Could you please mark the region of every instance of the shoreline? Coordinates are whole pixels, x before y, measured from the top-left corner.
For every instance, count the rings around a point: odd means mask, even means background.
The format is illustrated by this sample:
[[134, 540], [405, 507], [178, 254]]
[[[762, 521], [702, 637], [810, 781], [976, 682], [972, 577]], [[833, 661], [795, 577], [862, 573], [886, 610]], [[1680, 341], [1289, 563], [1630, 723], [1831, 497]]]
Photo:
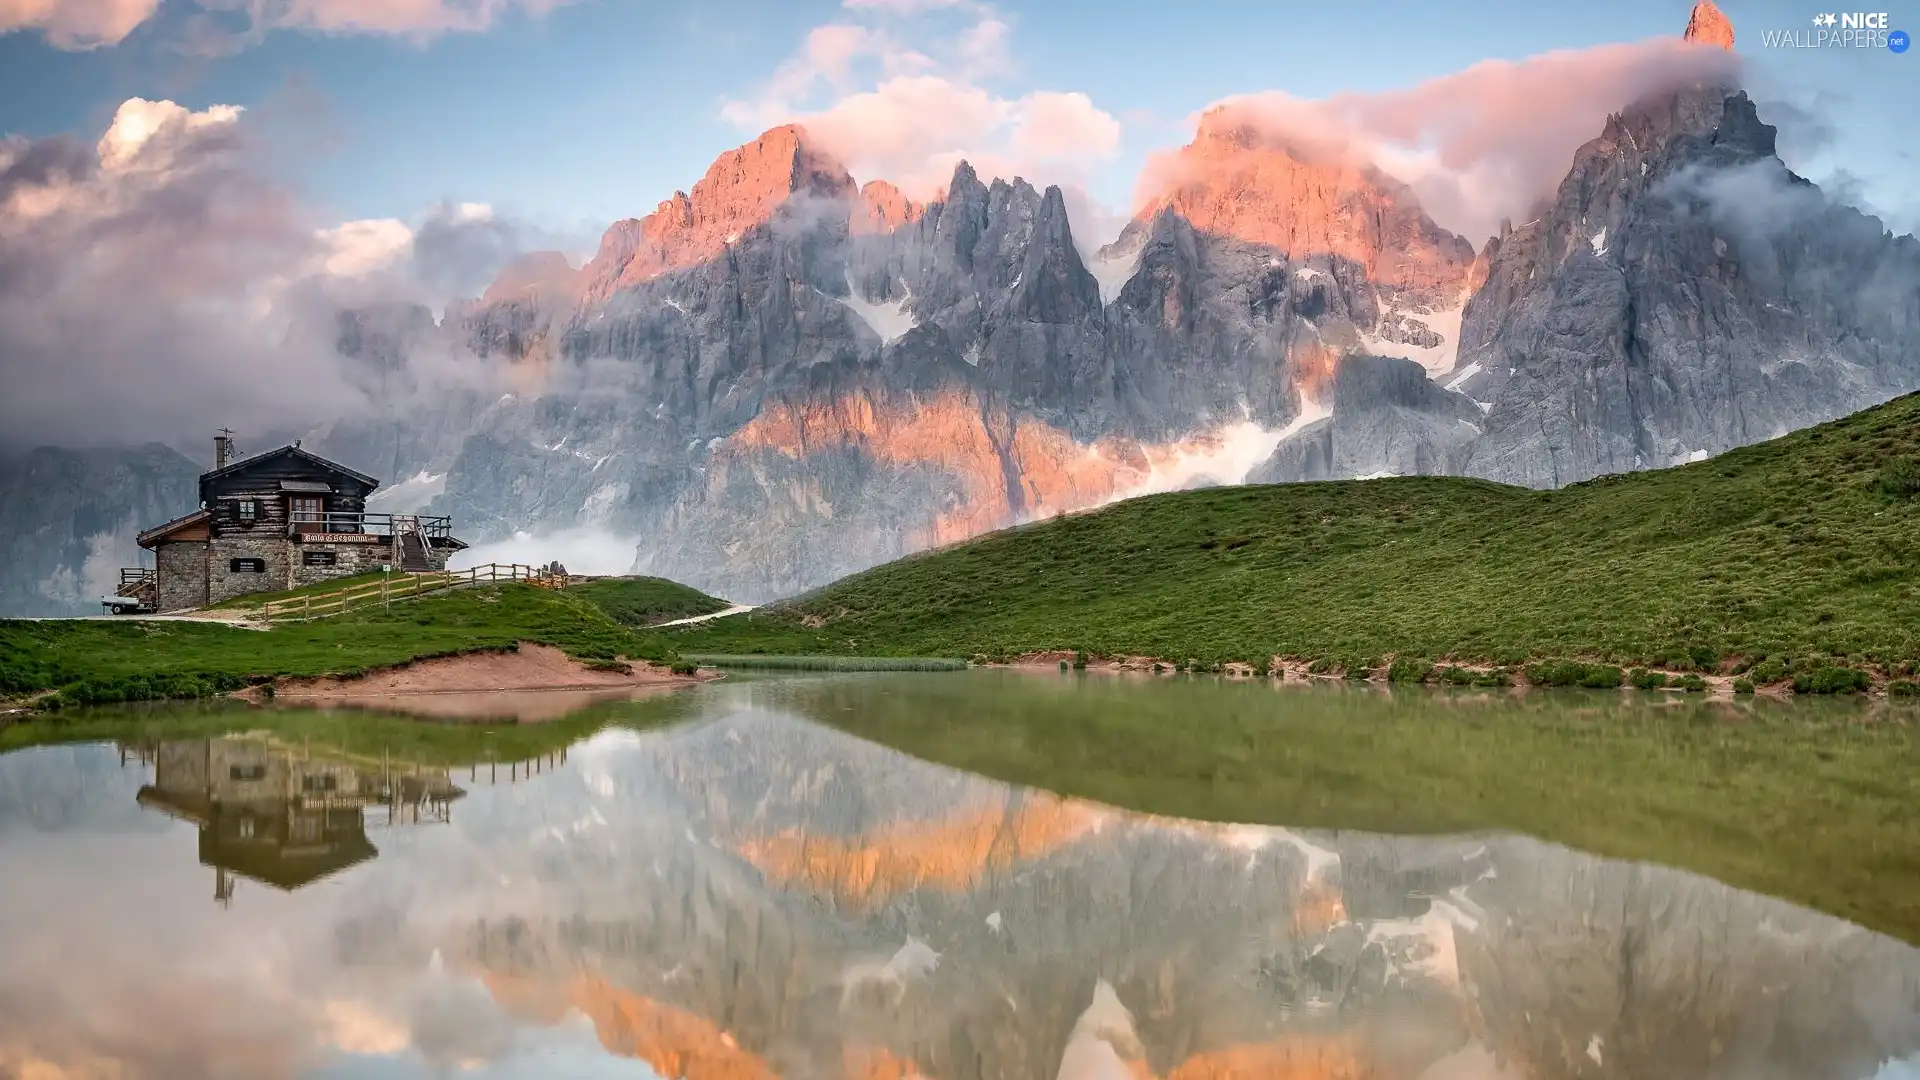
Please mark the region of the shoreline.
[[[1537, 658], [1511, 665], [1458, 661], [1416, 661], [1418, 677], [1394, 677], [1399, 658], [1387, 653], [1361, 677], [1350, 676], [1340, 666], [1276, 655], [1269, 659], [1266, 670], [1241, 660], [1201, 666], [1145, 655], [1108, 657], [1063, 650], [1040, 650], [1018, 654], [1005, 662], [970, 660], [970, 667], [1046, 672], [1079, 671], [1097, 674], [1158, 676], [1209, 674], [1237, 680], [1269, 680], [1289, 684], [1357, 682], [1378, 685], [1450, 685], [1488, 689], [1589, 689], [1678, 694], [1696, 693], [1715, 698], [1754, 696], [1774, 698], [1854, 696], [1899, 699], [1915, 699], [1914, 683], [1868, 669], [1841, 669], [1860, 672], [1870, 684], [1847, 692], [1799, 691], [1792, 675], [1758, 684], [1746, 678], [1746, 671], [1711, 673], [1648, 665], [1622, 665]], [[1534, 681], [1526, 669], [1577, 664], [1583, 673], [1592, 672], [1598, 682]], [[1634, 675], [1661, 678], [1658, 685], [1636, 685]]]

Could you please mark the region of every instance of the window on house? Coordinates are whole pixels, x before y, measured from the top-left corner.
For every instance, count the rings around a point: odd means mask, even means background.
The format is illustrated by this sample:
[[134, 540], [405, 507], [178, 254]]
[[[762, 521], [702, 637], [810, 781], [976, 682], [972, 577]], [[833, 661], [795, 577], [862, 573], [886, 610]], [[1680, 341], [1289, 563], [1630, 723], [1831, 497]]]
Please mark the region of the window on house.
[[249, 525], [254, 523], [258, 517], [259, 507], [257, 500], [248, 499], [239, 501], [236, 505], [236, 518], [242, 524]]
[[310, 567], [334, 567], [337, 562], [337, 552], [326, 550], [305, 550], [303, 554], [303, 565]]
[[309, 792], [333, 791], [337, 789], [337, 777], [331, 774], [307, 774], [302, 777], [303, 790]]
[[239, 839], [252, 839], [255, 834], [255, 822], [251, 816], [238, 819], [236, 830]]
[[230, 560], [230, 573], [266, 573], [266, 568], [264, 558], [236, 558]]
[[236, 781], [247, 781], [264, 779], [266, 772], [266, 765], [257, 763], [245, 765], [231, 765], [229, 771], [230, 779]]

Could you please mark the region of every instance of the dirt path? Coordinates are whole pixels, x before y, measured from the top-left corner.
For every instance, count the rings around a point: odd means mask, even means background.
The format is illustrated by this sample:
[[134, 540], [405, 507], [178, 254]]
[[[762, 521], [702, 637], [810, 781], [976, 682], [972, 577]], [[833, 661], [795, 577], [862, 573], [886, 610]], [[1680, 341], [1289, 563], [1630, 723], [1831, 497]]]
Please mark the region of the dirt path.
[[755, 609], [755, 605], [735, 605], [720, 611], [653, 624], [651, 628], [661, 628], [697, 624], [732, 615], [747, 612]]
[[99, 621], [122, 622], [209, 622], [218, 623], [241, 629], [264, 631], [270, 629], [270, 625], [253, 618], [249, 611], [228, 611], [185, 614], [121, 615], [99, 615], [56, 617], [31, 617], [19, 618], [13, 621]]

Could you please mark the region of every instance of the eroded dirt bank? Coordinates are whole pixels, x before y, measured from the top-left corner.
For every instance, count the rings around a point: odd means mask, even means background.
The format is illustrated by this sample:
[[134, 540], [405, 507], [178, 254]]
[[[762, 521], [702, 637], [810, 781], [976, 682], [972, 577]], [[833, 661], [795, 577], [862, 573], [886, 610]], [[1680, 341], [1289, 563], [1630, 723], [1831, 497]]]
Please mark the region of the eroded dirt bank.
[[[422, 660], [357, 676], [285, 677], [275, 680], [269, 691], [257, 686], [233, 695], [250, 701], [380, 709], [452, 718], [497, 713], [523, 714], [522, 719], [544, 719], [548, 710], [523, 708], [533, 695], [553, 694], [551, 701], [614, 698], [626, 693], [674, 689], [720, 677], [710, 670], [686, 676], [644, 661], [626, 661], [616, 665], [583, 663], [550, 646], [522, 641], [515, 649]], [[499, 708], [487, 707], [491, 699]]]

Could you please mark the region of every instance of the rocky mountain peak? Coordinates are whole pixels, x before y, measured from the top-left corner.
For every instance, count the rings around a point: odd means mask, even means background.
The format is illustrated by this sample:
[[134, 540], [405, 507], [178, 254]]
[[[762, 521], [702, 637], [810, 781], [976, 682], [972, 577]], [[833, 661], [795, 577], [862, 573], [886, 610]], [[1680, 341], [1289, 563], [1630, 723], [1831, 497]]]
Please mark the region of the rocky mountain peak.
[[1710, 0], [1700, 0], [1692, 9], [1683, 37], [1686, 41], [1719, 47], [1730, 51], [1734, 48], [1735, 36], [1731, 20]]
[[795, 195], [849, 200], [858, 192], [843, 164], [809, 144], [804, 129], [794, 124], [771, 129], [752, 142], [719, 155], [690, 193], [677, 191], [646, 218], [618, 221], [605, 232], [600, 249], [584, 270], [587, 300], [598, 301], [666, 272], [692, 266], [720, 255], [747, 231], [766, 222], [780, 206]]
[[1469, 242], [1440, 227], [1424, 214], [1410, 190], [1337, 147], [1309, 146], [1272, 133], [1243, 109], [1225, 105], [1205, 114], [1193, 141], [1174, 155], [1144, 200], [1138, 219], [1144, 221], [1169, 208], [1201, 232], [1274, 247], [1296, 260], [1327, 254], [1356, 263], [1371, 281], [1399, 286], [1457, 289], [1475, 255]]
[[536, 251], [522, 254], [508, 262], [482, 296], [480, 302], [482, 306], [518, 300], [539, 299], [567, 294], [576, 283], [577, 272], [563, 253], [556, 251]]
[[893, 184], [884, 180], [872, 180], [860, 188], [860, 199], [852, 214], [851, 227], [856, 234], [886, 233], [902, 225], [917, 221], [924, 214], [925, 206], [908, 198]]

